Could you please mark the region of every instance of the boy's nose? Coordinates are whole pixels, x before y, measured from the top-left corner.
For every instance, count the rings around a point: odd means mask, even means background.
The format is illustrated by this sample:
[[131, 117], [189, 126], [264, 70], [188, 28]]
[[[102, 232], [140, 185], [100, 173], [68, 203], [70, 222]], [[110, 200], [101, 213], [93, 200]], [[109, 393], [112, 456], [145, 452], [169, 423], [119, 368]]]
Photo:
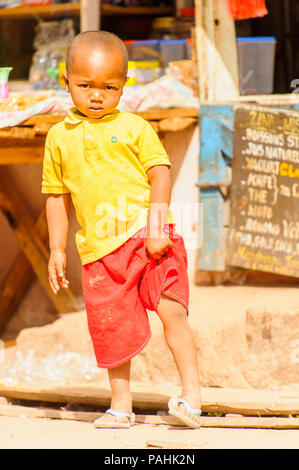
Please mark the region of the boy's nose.
[[102, 97], [101, 93], [97, 90], [96, 92], [95, 90], [91, 97], [91, 100], [94, 101], [102, 101]]

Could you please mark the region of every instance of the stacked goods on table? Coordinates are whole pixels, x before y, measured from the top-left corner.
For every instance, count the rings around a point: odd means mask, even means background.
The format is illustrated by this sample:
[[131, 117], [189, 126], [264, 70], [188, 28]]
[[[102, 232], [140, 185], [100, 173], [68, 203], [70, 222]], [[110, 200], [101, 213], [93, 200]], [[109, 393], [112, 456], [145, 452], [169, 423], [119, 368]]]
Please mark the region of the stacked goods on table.
[[191, 60], [192, 52], [191, 38], [185, 39], [160, 39], [137, 41], [125, 41], [128, 52], [129, 64], [129, 79], [126, 86], [141, 85], [151, 82], [166, 74], [170, 63], [173, 61], [182, 61]]
[[55, 92], [51, 92], [37, 93], [24, 92], [20, 93], [10, 93], [9, 97], [5, 99], [0, 99], [0, 113], [8, 112], [23, 111], [47, 99], [47, 98], [55, 96]]
[[[190, 77], [190, 68], [185, 66], [185, 71], [176, 64], [174, 75], [166, 75], [155, 81], [141, 87], [125, 87], [124, 92], [118, 107], [120, 111], [137, 112], [143, 112], [155, 108], [169, 109], [170, 108], [198, 108], [198, 101], [192, 89], [195, 82]], [[0, 129], [15, 126], [27, 120], [31, 117], [40, 114], [66, 114], [69, 109], [74, 106], [70, 95], [62, 90], [35, 90], [37, 91], [19, 92], [11, 93], [7, 99], [0, 99]], [[189, 80], [190, 87], [186, 85]]]
[[67, 110], [73, 105], [69, 95], [63, 93], [61, 94], [52, 90], [45, 90], [41, 91], [12, 92], [7, 99], [0, 99], [0, 129], [15, 126], [25, 121], [34, 115], [43, 114], [66, 114]]
[[0, 8], [10, 8], [23, 6], [30, 7], [46, 5], [48, 5], [53, 2], [50, 1], [52, 0], [0, 0]]
[[65, 70], [66, 53], [68, 45], [75, 36], [75, 31], [73, 22], [70, 18], [68, 20], [44, 22], [39, 23], [37, 27], [33, 45], [36, 50], [32, 58], [32, 62], [29, 73], [29, 80], [30, 84], [33, 89], [63, 89], [65, 84], [62, 75]]

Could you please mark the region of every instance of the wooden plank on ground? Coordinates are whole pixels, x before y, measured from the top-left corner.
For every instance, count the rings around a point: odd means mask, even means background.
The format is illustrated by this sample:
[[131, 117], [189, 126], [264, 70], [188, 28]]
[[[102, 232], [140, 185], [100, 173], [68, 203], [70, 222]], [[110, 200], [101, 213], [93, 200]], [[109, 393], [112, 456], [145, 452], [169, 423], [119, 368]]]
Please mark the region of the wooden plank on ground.
[[[299, 408], [298, 391], [279, 391], [248, 389], [225, 389], [211, 388], [202, 388], [202, 411], [208, 413], [235, 413], [250, 416], [299, 416]], [[0, 396], [30, 400], [55, 402], [60, 403], [71, 403], [110, 406], [111, 391], [95, 384], [76, 384], [64, 386], [35, 386], [23, 384], [12, 386], [4, 385], [0, 380]], [[133, 404], [135, 408], [146, 410], [168, 410], [168, 401], [173, 391], [157, 386], [146, 386], [142, 384], [132, 384]]]
[[[201, 427], [233, 428], [243, 428], [276, 429], [299, 429], [299, 418], [277, 417], [259, 417], [231, 416], [227, 417], [201, 416]], [[144, 415], [136, 415], [136, 422], [140, 423], [158, 425], [183, 426], [185, 425], [179, 421], [174, 417], [170, 416]]]
[[145, 444], [149, 447], [153, 447], [171, 449], [196, 448], [201, 447], [197, 444], [170, 441], [152, 440], [147, 440]]
[[[8, 386], [1, 384], [0, 378], [0, 396], [29, 400], [43, 401], [47, 402], [63, 403], [84, 404], [109, 407], [111, 399], [111, 391], [105, 388], [97, 387], [93, 385], [63, 386], [48, 386], [50, 387], [21, 385], [22, 386]], [[147, 392], [136, 392], [132, 394], [135, 408], [141, 408], [146, 410], [153, 409], [160, 409], [161, 405], [165, 410], [167, 406], [168, 398], [163, 394]]]
[[45, 407], [22, 406], [9, 404], [0, 404], [0, 416], [20, 417], [35, 418], [63, 419], [81, 421], [92, 422], [96, 419], [103, 415], [103, 413], [97, 412], [72, 411], [68, 411]]
[[[38, 407], [30, 406], [22, 406], [10, 404], [3, 402], [0, 396], [0, 416], [36, 418], [64, 419], [88, 422], [92, 422], [104, 414], [103, 412], [87, 411], [77, 411], [58, 409], [42, 406]], [[299, 429], [299, 418], [255, 417], [245, 417], [235, 416], [223, 417], [201, 416], [201, 427], [234, 428], [280, 429]], [[135, 414], [135, 420], [137, 424], [165, 425], [179, 427], [185, 426], [175, 418], [169, 415], [162, 416], [152, 415], [145, 415]], [[153, 443], [148, 445], [154, 445]]]
[[282, 415], [280, 416], [298, 415], [299, 407], [299, 403], [298, 390], [290, 391], [269, 390], [259, 389], [240, 389], [211, 387], [207, 389], [203, 389], [203, 399], [206, 409], [212, 413], [239, 413], [243, 415], [253, 416]]

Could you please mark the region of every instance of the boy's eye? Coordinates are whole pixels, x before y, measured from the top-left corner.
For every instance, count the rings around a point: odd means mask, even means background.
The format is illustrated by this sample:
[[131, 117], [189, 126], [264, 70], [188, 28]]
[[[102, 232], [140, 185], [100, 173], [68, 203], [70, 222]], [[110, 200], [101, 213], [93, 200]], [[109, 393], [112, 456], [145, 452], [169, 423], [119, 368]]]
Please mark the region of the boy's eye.
[[116, 90], [116, 87], [107, 85], [105, 88], [108, 90]]
[[87, 84], [80, 84], [79, 86], [83, 88], [87, 88], [90, 86]]

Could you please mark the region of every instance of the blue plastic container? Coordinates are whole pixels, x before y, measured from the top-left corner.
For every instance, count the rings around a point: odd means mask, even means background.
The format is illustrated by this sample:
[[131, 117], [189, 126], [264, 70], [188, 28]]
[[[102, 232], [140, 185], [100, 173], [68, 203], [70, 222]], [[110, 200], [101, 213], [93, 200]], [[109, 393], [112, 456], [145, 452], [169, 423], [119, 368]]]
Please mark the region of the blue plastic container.
[[166, 68], [169, 62], [183, 60], [187, 59], [187, 41], [184, 39], [176, 39], [172, 40], [159, 40], [160, 46], [161, 57], [162, 63], [162, 68]]
[[158, 40], [146, 40], [142, 41], [130, 41], [130, 53], [129, 51], [130, 60], [135, 61], [139, 60], [141, 61], [156, 60], [160, 60], [160, 46]]
[[240, 95], [271, 94], [273, 91], [273, 85], [274, 71], [275, 57], [276, 39], [273, 37], [239, 37], [237, 40], [239, 71]]

